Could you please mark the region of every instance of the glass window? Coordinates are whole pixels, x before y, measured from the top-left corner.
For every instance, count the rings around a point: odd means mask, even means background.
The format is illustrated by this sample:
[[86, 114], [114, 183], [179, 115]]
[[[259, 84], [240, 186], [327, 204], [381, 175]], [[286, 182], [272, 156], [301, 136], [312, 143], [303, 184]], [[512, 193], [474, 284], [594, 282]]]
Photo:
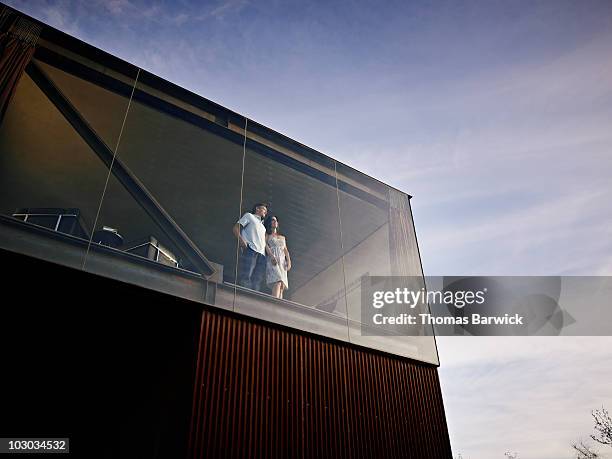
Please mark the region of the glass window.
[[361, 278], [367, 276], [422, 276], [408, 196], [312, 150], [125, 63], [111, 69], [53, 45], [40, 47], [21, 79], [0, 126], [0, 183], [1, 243], [2, 247], [291, 327], [435, 363], [438, 361], [432, 336], [405, 336], [401, 333], [363, 336], [361, 313]]
[[141, 71], [113, 165], [113, 172], [104, 196], [96, 230], [103, 233], [105, 226], [122, 237], [119, 244], [112, 253], [107, 250], [89, 254], [86, 265], [91, 271], [101, 272], [148, 287], [221, 307], [232, 308], [236, 265], [237, 241], [232, 232], [233, 223], [238, 219], [243, 157], [243, 135], [152, 94], [148, 89], [159, 79]]
[[[20, 80], [0, 127], [0, 212], [3, 218], [2, 244], [5, 248], [81, 269], [108, 173], [108, 166], [91, 145], [96, 142], [114, 149], [129, 99], [123, 94], [105, 89], [81, 75], [89, 72], [89, 77], [102, 74], [86, 66], [86, 60], [74, 69], [68, 63], [68, 59], [56, 53], [43, 53], [46, 59], [33, 58]], [[124, 76], [124, 86], [130, 91], [129, 77]]]
[[[433, 336], [410, 336], [403, 326], [392, 327], [386, 326], [377, 330], [375, 324], [362, 324], [362, 305], [361, 288], [363, 276], [394, 277], [393, 285], [404, 286], [417, 290], [424, 286], [423, 278], [410, 208], [409, 196], [364, 176], [359, 181], [359, 174], [343, 166], [339, 175], [340, 212], [342, 224], [343, 255], [346, 283], [346, 300], [348, 308], [349, 326], [349, 336], [351, 342], [397, 354], [437, 363], [437, 354]], [[366, 326], [368, 333], [362, 333]], [[428, 333], [423, 328], [420, 333]]]
[[[235, 311], [297, 328], [347, 340], [339, 214], [334, 161], [329, 158], [316, 164], [289, 152], [282, 152], [253, 139], [257, 134], [249, 130], [245, 159], [241, 213], [244, 219], [244, 237], [249, 246], [242, 248], [238, 263], [239, 275]], [[252, 240], [249, 225], [255, 225], [265, 234], [259, 243]], [[257, 215], [257, 204], [265, 204], [265, 215]], [[258, 219], [265, 216], [264, 225]], [[262, 240], [267, 248], [260, 247]]]

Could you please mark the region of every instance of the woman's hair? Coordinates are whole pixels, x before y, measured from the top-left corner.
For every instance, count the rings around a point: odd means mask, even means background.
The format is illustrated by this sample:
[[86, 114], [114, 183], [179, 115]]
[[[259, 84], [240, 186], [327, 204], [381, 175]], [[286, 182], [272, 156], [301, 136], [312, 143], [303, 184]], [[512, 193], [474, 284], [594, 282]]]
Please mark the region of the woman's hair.
[[276, 218], [278, 224], [279, 222], [279, 220], [277, 216], [275, 215], [269, 215], [264, 221], [264, 225], [266, 229], [266, 233], [268, 234], [272, 234], [272, 228], [271, 224], [272, 222], [272, 218]]

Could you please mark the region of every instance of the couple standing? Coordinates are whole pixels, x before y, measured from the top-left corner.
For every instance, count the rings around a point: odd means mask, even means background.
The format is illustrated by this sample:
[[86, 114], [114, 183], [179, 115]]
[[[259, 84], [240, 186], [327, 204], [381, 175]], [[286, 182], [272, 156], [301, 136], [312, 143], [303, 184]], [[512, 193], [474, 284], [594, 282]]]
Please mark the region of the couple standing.
[[283, 293], [288, 287], [287, 273], [291, 268], [291, 261], [287, 247], [285, 237], [278, 233], [279, 222], [277, 216], [271, 215], [266, 218], [268, 207], [265, 203], [254, 204], [252, 211], [244, 214], [234, 226], [233, 231], [238, 240], [241, 254], [239, 259], [238, 274], [238, 284], [253, 290], [259, 290], [265, 272], [266, 280], [272, 291], [272, 295], [278, 298], [283, 298]]

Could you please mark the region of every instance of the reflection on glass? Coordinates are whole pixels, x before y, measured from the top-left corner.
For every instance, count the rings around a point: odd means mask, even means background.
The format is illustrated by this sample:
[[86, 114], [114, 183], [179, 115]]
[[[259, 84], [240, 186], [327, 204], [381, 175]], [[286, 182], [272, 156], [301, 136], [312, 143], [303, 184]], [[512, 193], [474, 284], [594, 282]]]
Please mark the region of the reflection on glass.
[[[231, 229], [238, 216], [242, 168], [242, 135], [164, 99], [153, 96], [149, 86], [138, 81], [113, 166], [113, 173], [102, 203], [97, 230], [105, 226], [120, 234], [123, 241], [119, 249], [123, 256], [111, 267], [113, 276], [151, 288], [227, 308], [233, 307], [237, 244]], [[107, 269], [106, 253], [88, 257], [87, 265], [90, 270]]]
[[392, 276], [391, 265], [391, 255], [389, 245], [389, 208], [388, 197], [376, 190], [370, 189], [359, 183], [350, 183], [340, 175], [339, 180], [339, 200], [342, 225], [343, 257], [346, 281], [346, 298], [349, 320], [359, 322], [361, 313], [361, 293], [360, 286], [362, 276]]
[[[363, 276], [415, 276], [422, 280], [422, 273], [410, 209], [409, 196], [391, 188], [366, 178], [360, 182], [339, 174], [339, 198], [344, 252], [343, 256], [346, 280], [346, 299], [348, 310], [350, 340], [354, 343], [436, 363], [437, 355], [433, 336], [421, 337], [407, 336], [402, 327], [398, 327], [396, 335], [389, 327], [377, 331], [375, 324], [366, 324], [370, 336], [362, 335], [361, 308], [370, 305], [362, 305], [361, 290], [361, 280]], [[412, 289], [418, 290], [423, 284], [418, 286], [410, 285]]]
[[[272, 148], [248, 139], [244, 169], [242, 218], [254, 222], [242, 229], [243, 233], [251, 227], [264, 232], [266, 247], [255, 257], [262, 261], [253, 263], [252, 248], [243, 249], [238, 261], [239, 271], [247, 276], [236, 296], [236, 311], [306, 330], [346, 339], [347, 335], [346, 327], [340, 232], [334, 163], [311, 165], [300, 159], [283, 154]], [[265, 204], [265, 213], [257, 212], [257, 204]]]
[[[66, 67], [66, 59], [58, 57], [51, 58], [46, 54], [46, 62], [33, 58], [21, 77], [0, 127], [1, 176], [0, 181], [0, 212], [3, 217], [2, 247], [58, 262], [81, 269], [109, 168], [90, 145], [94, 136], [101, 142], [114, 147], [127, 106], [128, 98], [103, 88], [78, 73], [85, 68], [93, 77], [98, 73], [92, 70], [94, 64], [84, 59], [78, 69]], [[11, 217], [24, 223], [18, 226]]]

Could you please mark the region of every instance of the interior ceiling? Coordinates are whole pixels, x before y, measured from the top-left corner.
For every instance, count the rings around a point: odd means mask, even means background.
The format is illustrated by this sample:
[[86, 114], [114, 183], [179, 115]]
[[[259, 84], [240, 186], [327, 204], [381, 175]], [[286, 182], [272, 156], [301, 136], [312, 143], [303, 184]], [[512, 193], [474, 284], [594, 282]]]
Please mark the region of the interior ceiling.
[[115, 93], [111, 92], [83, 79], [77, 77], [38, 60], [34, 59], [35, 63], [42, 69], [87, 121], [98, 135], [106, 144], [112, 152], [115, 149], [125, 114], [128, 107], [128, 99]]
[[89, 230], [91, 229], [107, 175], [107, 169], [31, 79], [27, 75], [23, 75], [3, 121], [0, 132], [0, 160], [2, 175], [0, 182], [0, 199], [2, 212], [11, 215], [18, 207], [38, 207], [79, 208]]
[[[292, 286], [297, 288], [336, 261], [342, 254], [338, 208], [340, 203], [345, 253], [381, 226], [389, 218], [386, 211], [344, 192], [336, 193], [335, 187], [276, 162], [255, 152], [247, 151], [244, 165], [243, 205], [240, 211], [243, 147], [203, 129], [139, 103], [132, 102], [121, 139], [117, 156], [142, 182], [178, 224], [210, 260], [224, 265], [226, 273], [234, 273], [236, 248], [231, 228], [241, 214], [258, 201], [271, 202], [271, 212], [279, 216], [281, 233], [286, 235], [294, 266], [290, 279]], [[45, 64], [39, 64], [110, 148], [114, 151], [127, 105], [125, 98]], [[122, 186], [112, 176], [102, 206], [98, 227], [104, 225], [117, 228], [127, 241], [134, 241], [151, 234], [168, 246], [168, 241]], [[79, 177], [100, 176], [100, 168], [105, 168], [92, 151], [91, 158], [80, 162]], [[101, 193], [100, 180], [83, 180], [75, 192], [93, 197]], [[50, 189], [62, 190], [72, 174], [56, 175], [55, 179], [45, 178]], [[63, 154], [62, 163], [69, 164], [75, 160], [63, 144], [54, 139], [54, 149]], [[52, 106], [47, 112], [55, 111], [54, 118], [62, 116]], [[92, 223], [91, 207], [88, 203], [87, 216]], [[18, 206], [34, 206], [20, 201]], [[56, 206], [50, 202], [45, 207]], [[344, 281], [338, 278], [338, 286]]]

